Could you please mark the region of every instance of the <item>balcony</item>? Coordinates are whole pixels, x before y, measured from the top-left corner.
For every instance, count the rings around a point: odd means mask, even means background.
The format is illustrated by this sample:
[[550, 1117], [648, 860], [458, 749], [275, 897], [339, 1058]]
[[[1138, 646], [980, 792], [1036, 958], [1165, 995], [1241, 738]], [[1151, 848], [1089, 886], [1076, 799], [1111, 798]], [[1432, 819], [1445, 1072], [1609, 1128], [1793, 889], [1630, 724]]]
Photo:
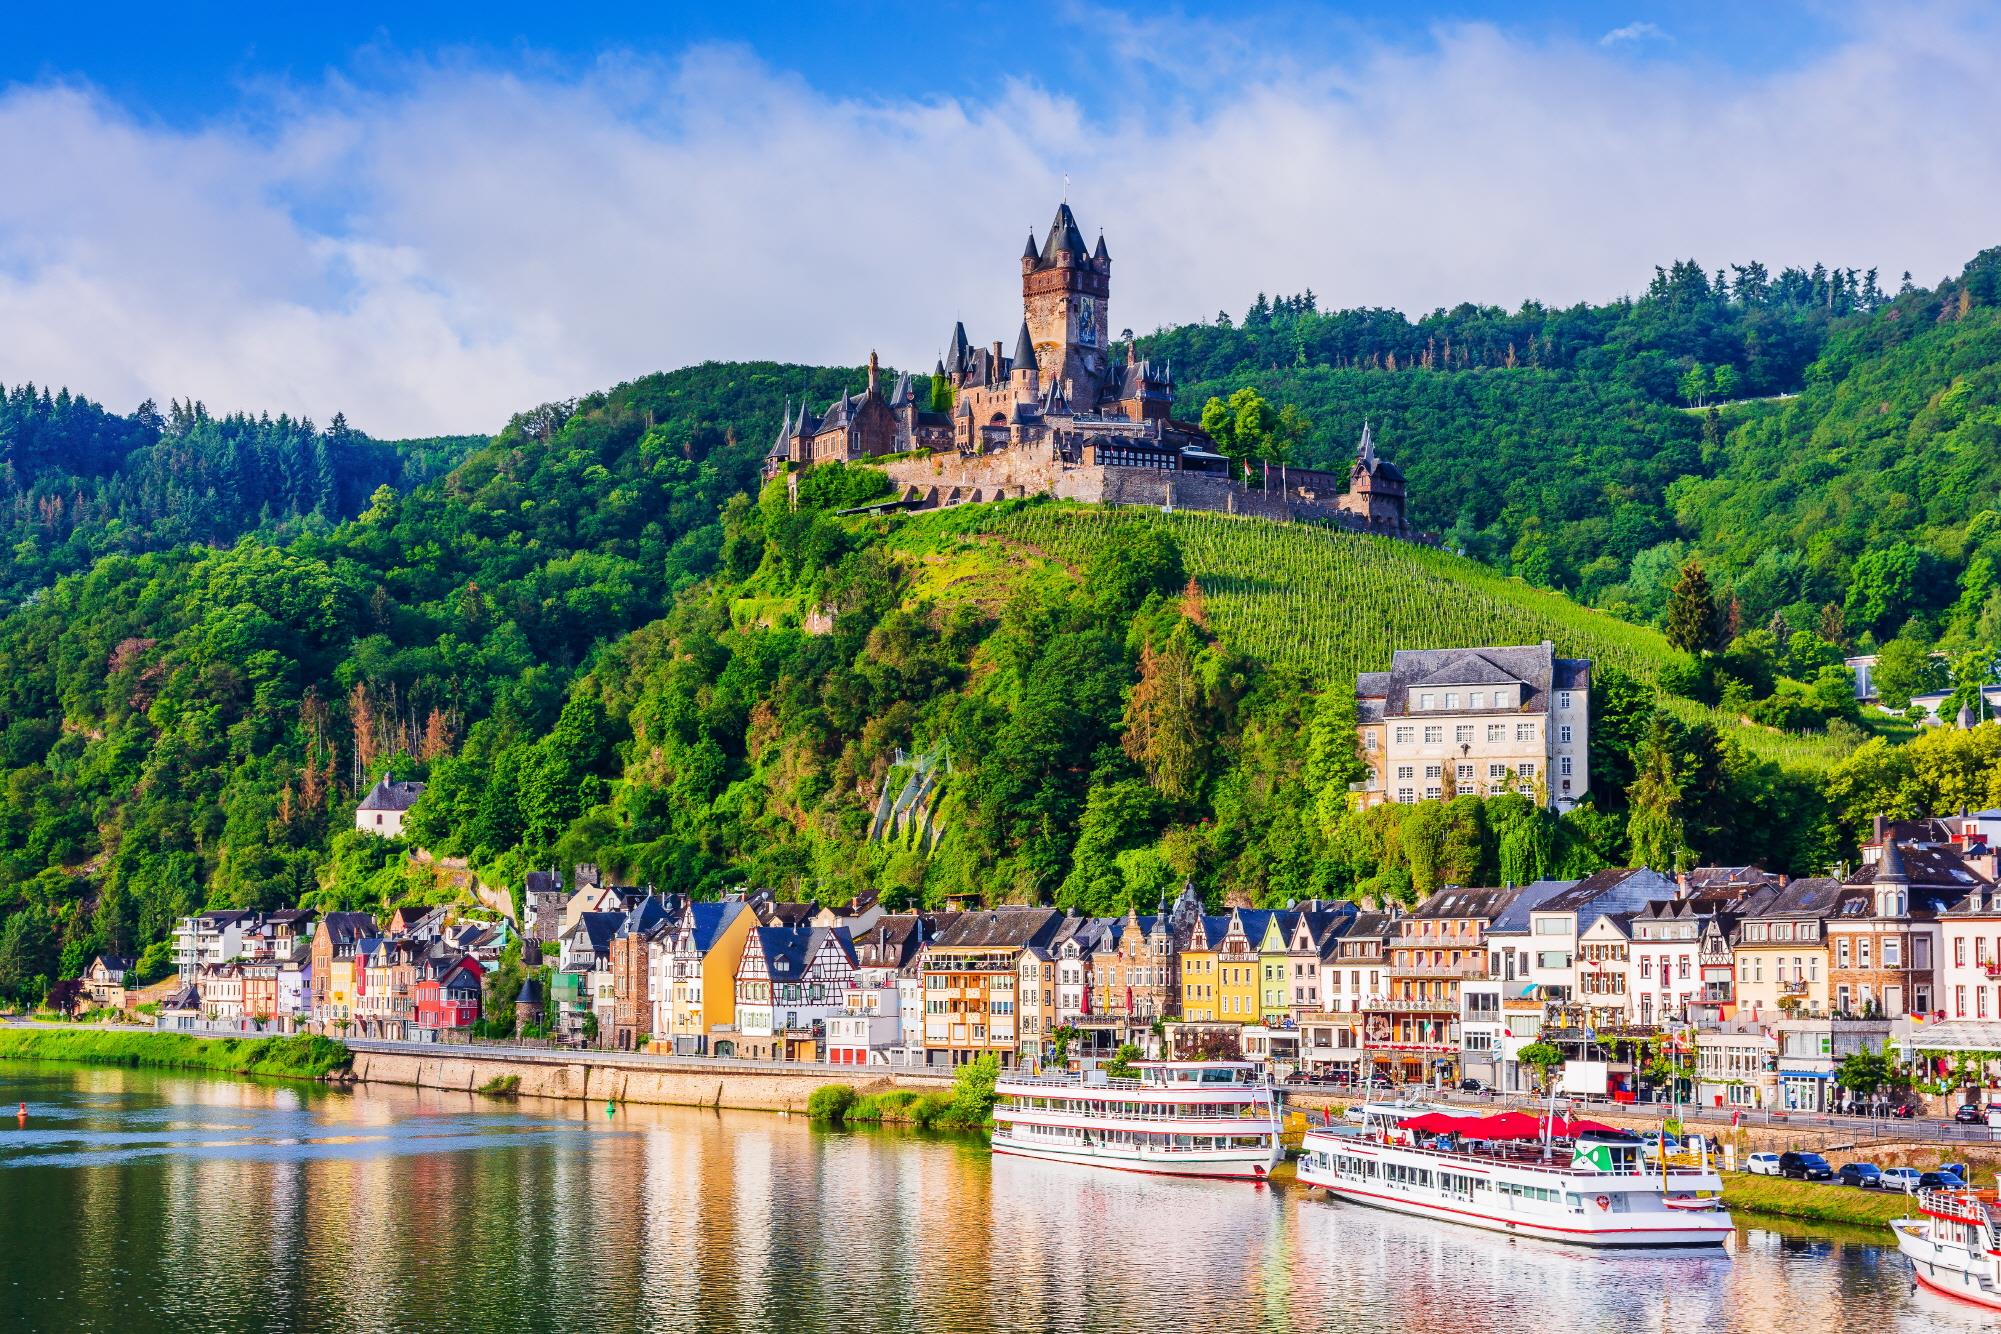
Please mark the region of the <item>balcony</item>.
[[1367, 1009], [1393, 1013], [1424, 1013], [1455, 1014], [1459, 1011], [1457, 998], [1441, 997], [1437, 998], [1392, 998], [1371, 1002]]
[[1394, 967], [1390, 970], [1392, 978], [1476, 980], [1485, 980], [1489, 972], [1484, 964], [1469, 963], [1453, 965], [1432, 965], [1401, 967]]

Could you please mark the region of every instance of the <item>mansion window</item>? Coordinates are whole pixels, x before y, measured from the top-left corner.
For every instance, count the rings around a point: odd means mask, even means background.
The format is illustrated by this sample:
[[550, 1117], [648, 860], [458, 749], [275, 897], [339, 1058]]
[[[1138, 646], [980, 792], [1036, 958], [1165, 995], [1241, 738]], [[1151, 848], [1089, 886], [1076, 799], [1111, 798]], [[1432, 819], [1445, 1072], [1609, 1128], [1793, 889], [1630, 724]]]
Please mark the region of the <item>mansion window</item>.
[[1441, 744], [1443, 739], [1443, 726], [1426, 726], [1424, 730], [1424, 744]]
[[1563, 777], [1568, 778], [1572, 775], [1573, 767], [1573, 759], [1569, 756], [1563, 756], [1560, 760], [1560, 772]]
[[1568, 710], [1572, 707], [1571, 698], [1571, 693], [1567, 691], [1558, 692], [1558, 708], [1562, 710]]
[[1476, 691], [1469, 694], [1469, 708], [1476, 710], [1483, 708], [1485, 705], [1485, 693]]
[[1502, 742], [1505, 738], [1506, 728], [1505, 724], [1489, 724], [1486, 728], [1486, 740], [1490, 743]]
[[1430, 693], [1425, 693], [1420, 695], [1419, 709], [1423, 710], [1432, 710], [1435, 706], [1435, 696]]
[[1442, 767], [1440, 764], [1429, 764], [1425, 766], [1425, 777], [1428, 779], [1436, 779], [1441, 777]]
[[1415, 735], [1415, 728], [1408, 726], [1399, 726], [1394, 729], [1394, 742], [1398, 745], [1407, 745], [1413, 742]]
[[1413, 789], [1409, 787], [1400, 787], [1397, 794], [1397, 802], [1404, 804], [1414, 804], [1415, 799]]
[[1378, 748], [1377, 741], [1377, 735], [1372, 730], [1364, 734], [1364, 749], [1373, 752]]
[[1487, 776], [1492, 780], [1501, 780], [1506, 778], [1509, 772], [1508, 767], [1505, 763], [1490, 763]]
[[1568, 745], [1572, 743], [1572, 727], [1568, 724], [1562, 724], [1559, 729], [1559, 744]]
[[1470, 725], [1460, 725], [1455, 728], [1455, 742], [1459, 744], [1471, 744], [1474, 739], [1474, 727]]
[[1471, 764], [1458, 764], [1457, 769], [1457, 777], [1460, 782], [1471, 782], [1475, 776], [1475, 766]]
[[1521, 777], [1526, 779], [1534, 777], [1536, 772], [1536, 765], [1532, 762], [1525, 761], [1518, 764], [1518, 772]]
[[1534, 724], [1530, 723], [1516, 724], [1515, 733], [1515, 741], [1520, 742], [1529, 742], [1534, 740], [1535, 734]]
[[1440, 786], [1434, 785], [1426, 788], [1426, 800], [1439, 800], [1442, 796], [1442, 790]]
[[1408, 765], [1401, 765], [1397, 767], [1396, 777], [1401, 780], [1407, 780], [1414, 777], [1414, 766]]
[[1459, 695], [1455, 692], [1447, 692], [1444, 697], [1445, 702], [1444, 707], [1447, 709], [1457, 709], [1459, 706]]

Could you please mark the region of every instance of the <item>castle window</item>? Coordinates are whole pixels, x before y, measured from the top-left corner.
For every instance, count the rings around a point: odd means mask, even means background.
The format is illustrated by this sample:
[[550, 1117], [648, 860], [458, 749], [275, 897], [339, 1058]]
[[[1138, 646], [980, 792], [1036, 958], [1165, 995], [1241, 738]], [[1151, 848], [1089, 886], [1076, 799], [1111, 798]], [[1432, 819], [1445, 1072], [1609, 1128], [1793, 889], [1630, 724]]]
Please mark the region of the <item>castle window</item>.
[[1572, 727], [1568, 724], [1562, 724], [1559, 729], [1559, 744], [1568, 745], [1572, 743]]
[[1563, 777], [1570, 777], [1572, 773], [1572, 757], [1566, 756], [1560, 758], [1560, 772]]
[[1561, 710], [1568, 710], [1572, 707], [1571, 698], [1571, 692], [1567, 691], [1562, 691], [1558, 693], [1558, 708]]

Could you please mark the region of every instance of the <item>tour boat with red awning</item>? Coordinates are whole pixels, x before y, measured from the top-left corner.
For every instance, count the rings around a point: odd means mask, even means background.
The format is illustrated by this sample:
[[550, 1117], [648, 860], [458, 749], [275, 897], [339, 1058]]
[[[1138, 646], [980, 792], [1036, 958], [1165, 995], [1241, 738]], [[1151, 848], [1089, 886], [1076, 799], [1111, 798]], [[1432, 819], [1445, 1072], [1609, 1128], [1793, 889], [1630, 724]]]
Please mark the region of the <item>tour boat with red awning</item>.
[[1513, 1234], [1600, 1248], [1706, 1247], [1723, 1245], [1735, 1229], [1721, 1202], [1722, 1181], [1704, 1153], [1696, 1166], [1647, 1163], [1639, 1138], [1609, 1126], [1550, 1113], [1507, 1112], [1483, 1117], [1422, 1110], [1370, 1107], [1360, 1134], [1313, 1128], [1305, 1136], [1298, 1180], [1346, 1201]]

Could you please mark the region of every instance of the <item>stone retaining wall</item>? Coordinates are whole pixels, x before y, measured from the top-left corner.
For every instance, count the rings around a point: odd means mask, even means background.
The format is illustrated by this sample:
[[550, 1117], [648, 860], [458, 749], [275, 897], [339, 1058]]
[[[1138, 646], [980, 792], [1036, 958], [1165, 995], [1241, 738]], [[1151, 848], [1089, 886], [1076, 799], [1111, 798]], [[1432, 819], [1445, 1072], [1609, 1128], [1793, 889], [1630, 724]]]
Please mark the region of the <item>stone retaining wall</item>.
[[813, 1090], [828, 1084], [845, 1084], [867, 1093], [903, 1088], [919, 1091], [949, 1091], [951, 1076], [865, 1066], [852, 1072], [670, 1067], [649, 1063], [622, 1064], [601, 1059], [577, 1060], [479, 1054], [356, 1051], [352, 1071], [357, 1082], [472, 1092], [498, 1077], [519, 1077], [519, 1095], [565, 1099], [802, 1112]]

